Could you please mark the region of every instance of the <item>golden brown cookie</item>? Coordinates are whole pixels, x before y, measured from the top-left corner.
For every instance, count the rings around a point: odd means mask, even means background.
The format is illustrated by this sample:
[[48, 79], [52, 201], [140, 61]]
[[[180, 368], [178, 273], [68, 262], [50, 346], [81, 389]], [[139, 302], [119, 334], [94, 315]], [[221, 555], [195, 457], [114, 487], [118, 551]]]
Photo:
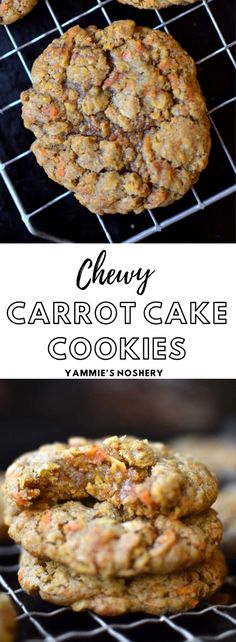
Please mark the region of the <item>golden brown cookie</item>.
[[10, 502], [15, 502], [16, 512], [41, 501], [53, 505], [60, 501], [84, 499], [90, 497], [102, 501], [109, 501], [124, 512], [126, 516], [156, 516], [160, 513], [177, 517], [203, 511], [210, 507], [217, 497], [217, 481], [204, 465], [175, 454], [163, 444], [157, 444], [125, 436], [123, 437], [111, 437], [97, 443], [87, 442], [83, 445], [55, 444], [43, 447], [32, 453], [28, 453], [15, 461], [7, 471], [4, 491]]
[[236, 556], [236, 484], [229, 484], [220, 490], [214, 507], [218, 514], [223, 525], [224, 529], [222, 545], [224, 552], [230, 557]]
[[131, 20], [118, 21], [103, 29], [73, 27], [58, 39], [54, 40], [34, 63], [32, 71], [33, 88], [22, 93], [24, 123], [37, 137], [31, 148], [39, 164], [43, 166], [49, 177], [72, 191], [77, 199], [92, 212], [100, 214], [127, 213], [133, 210], [137, 214], [145, 209], [168, 205], [182, 197], [197, 180], [200, 173], [207, 165], [210, 148], [209, 123], [206, 113], [206, 106], [196, 76], [196, 68], [192, 59], [172, 37], [161, 31], [138, 26]]
[[151, 521], [139, 518], [122, 522], [120, 512], [107, 502], [100, 502], [89, 508], [78, 502], [68, 502], [45, 510], [25, 510], [13, 519], [9, 532], [10, 536], [26, 550], [37, 557], [65, 564], [74, 573], [94, 576], [109, 577], [115, 576], [131, 577], [141, 573], [167, 573], [186, 568], [211, 557], [215, 548], [219, 545], [222, 535], [222, 526], [214, 511], [210, 510], [181, 520], [173, 519], [160, 515]]
[[200, 437], [183, 435], [183, 436], [172, 441], [172, 447], [177, 451], [187, 456], [194, 458], [203, 462], [220, 478], [224, 478], [236, 475], [236, 443], [229, 439], [225, 439], [218, 437]]
[[15, 609], [12, 602], [9, 597], [6, 593], [0, 592], [0, 642], [11, 642], [15, 639], [16, 627], [16, 614]]
[[200, 600], [207, 597], [216, 591], [222, 583], [226, 574], [226, 567], [223, 555], [218, 549], [213, 555], [211, 559], [181, 573], [174, 573], [170, 575], [141, 575], [132, 579], [101, 579], [94, 577], [71, 575], [65, 566], [51, 562], [42, 561], [23, 551], [18, 576], [22, 588], [29, 594], [39, 594], [41, 598], [58, 605], [69, 605], [76, 611], [90, 609], [103, 616], [111, 616], [118, 615], [128, 612], [145, 612], [158, 615], [183, 611], [194, 608]]
[[22, 18], [32, 10], [36, 4], [37, 4], [38, 0], [0, 0], [0, 24], [10, 24]]

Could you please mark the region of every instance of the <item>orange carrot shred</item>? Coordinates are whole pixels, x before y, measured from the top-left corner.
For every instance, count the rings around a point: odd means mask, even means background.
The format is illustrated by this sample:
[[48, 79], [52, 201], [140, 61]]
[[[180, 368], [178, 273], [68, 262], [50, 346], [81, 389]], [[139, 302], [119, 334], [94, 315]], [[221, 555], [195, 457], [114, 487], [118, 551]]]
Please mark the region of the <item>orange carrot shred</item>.
[[155, 504], [152, 498], [151, 497], [150, 493], [146, 490], [145, 490], [140, 494], [140, 498], [143, 503], [149, 507], [153, 507]]
[[50, 512], [48, 511], [46, 511], [43, 516], [42, 519], [43, 523], [47, 525], [50, 523], [51, 519]]
[[58, 176], [62, 178], [64, 175], [65, 174], [63, 161], [60, 158], [58, 166]]

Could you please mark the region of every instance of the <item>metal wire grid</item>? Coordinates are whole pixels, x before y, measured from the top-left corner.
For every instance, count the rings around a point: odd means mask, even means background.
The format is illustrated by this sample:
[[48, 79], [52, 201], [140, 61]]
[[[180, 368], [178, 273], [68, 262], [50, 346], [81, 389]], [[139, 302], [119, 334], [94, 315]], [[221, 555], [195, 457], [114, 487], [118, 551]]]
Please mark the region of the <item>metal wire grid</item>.
[[[224, 639], [233, 642], [236, 638], [236, 603], [225, 605], [207, 604], [193, 611], [172, 616], [152, 617], [122, 617], [119, 621], [107, 620], [90, 612], [86, 613], [75, 614], [68, 608], [52, 608], [40, 599], [30, 598], [17, 586], [16, 573], [18, 567], [17, 560], [19, 553], [19, 547], [15, 545], [0, 546], [0, 589], [8, 593], [17, 607], [18, 635], [17, 642], [38, 642], [42, 639], [46, 642], [66, 642], [72, 640], [90, 640], [94, 638], [102, 642], [108, 642], [112, 638], [120, 642], [137, 642], [143, 640], [145, 635], [149, 636], [150, 642], [219, 642]], [[228, 577], [227, 592], [232, 590], [235, 595], [236, 583], [236, 576]]]
[[[160, 210], [149, 211], [139, 217], [132, 215], [125, 217], [120, 217], [119, 228], [123, 228], [121, 233], [115, 229], [117, 222], [113, 217], [96, 217], [103, 235], [98, 239], [107, 242], [137, 242], [197, 212], [202, 212], [205, 208], [235, 192], [235, 186], [234, 177], [236, 169], [232, 156], [215, 121], [215, 117], [221, 112], [224, 118], [224, 109], [235, 101], [235, 96], [230, 96], [208, 110], [214, 133], [223, 153], [220, 161], [227, 164], [231, 178], [226, 188], [218, 190], [218, 184], [215, 185], [214, 193], [204, 198], [198, 192], [198, 187], [191, 190], [191, 205], [188, 197], [181, 200], [174, 214], [168, 215], [167, 209], [173, 212], [173, 207], [165, 209], [165, 213], [160, 215]], [[98, 23], [98, 14], [103, 25], [110, 24], [112, 20], [110, 16], [119, 9], [119, 17], [123, 17], [121, 6], [111, 0], [90, 0], [88, 9], [84, 11], [84, 4], [77, 1], [75, 14], [64, 22], [59, 20], [55, 6], [48, 0], [43, 0], [51, 17], [52, 28], [18, 44], [12, 28], [5, 26], [5, 31], [10, 43], [10, 49], [0, 57], [0, 61], [13, 60], [11, 56], [17, 56], [23, 70], [30, 82], [30, 70], [25, 58], [26, 48], [42, 40], [42, 50], [46, 46], [43, 39], [55, 37], [77, 22], [81, 23], [87, 17], [90, 23]], [[50, 183], [48, 179], [48, 197], [45, 203], [29, 212], [23, 204], [15, 182], [11, 177], [11, 168], [26, 157], [32, 152], [28, 149], [0, 164], [0, 174], [8, 190], [27, 229], [34, 235], [55, 242], [63, 242], [76, 240], [61, 237], [60, 233], [43, 229], [40, 219], [46, 213], [55, 206], [59, 207], [63, 199], [69, 205], [70, 193], [65, 191], [51, 198]], [[202, 0], [198, 4], [190, 7], [174, 9], [174, 15], [166, 19], [166, 13], [161, 11], [145, 12], [156, 17], [157, 24], [153, 25], [154, 29], [162, 28], [168, 33], [173, 26], [180, 25], [182, 20], [191, 13], [193, 21], [199, 12], [204, 10], [206, 20], [210, 20], [216, 39], [216, 48], [205, 56], [197, 60], [198, 67], [202, 66], [212, 60], [217, 64], [217, 56], [225, 53], [234, 70], [236, 66], [233, 55], [233, 47], [236, 41], [228, 43], [222, 31], [214, 14], [214, 0]], [[9, 95], [10, 100], [0, 111], [2, 116], [20, 104], [20, 99], [12, 100]], [[88, 214], [89, 218], [89, 226], [93, 225], [94, 215]], [[139, 12], [132, 10], [132, 17], [138, 16]], [[93, 240], [97, 241], [97, 235], [95, 230]], [[183, 202], [189, 203], [183, 208]]]

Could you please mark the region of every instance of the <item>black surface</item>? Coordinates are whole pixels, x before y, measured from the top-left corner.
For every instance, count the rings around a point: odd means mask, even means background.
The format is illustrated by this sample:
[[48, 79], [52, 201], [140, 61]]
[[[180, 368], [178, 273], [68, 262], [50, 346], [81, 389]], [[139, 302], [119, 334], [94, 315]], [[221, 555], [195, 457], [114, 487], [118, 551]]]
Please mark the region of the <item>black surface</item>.
[[224, 243], [235, 241], [235, 199], [233, 194], [222, 200], [215, 203], [199, 213], [195, 213], [179, 222], [168, 227], [160, 233], [157, 233], [143, 241], [147, 243], [151, 242], [174, 243], [188, 242], [201, 243], [205, 242]]
[[[223, 43], [205, 6], [199, 2], [189, 7], [171, 7], [160, 12], [162, 19], [168, 22], [168, 30], [194, 58], [198, 64], [199, 79], [210, 110], [234, 96], [234, 67], [226, 51], [221, 51]], [[231, 196], [223, 199], [179, 222], [147, 238], [143, 242], [232, 242], [236, 240], [235, 199]], [[45, 209], [34, 217], [33, 222], [37, 230], [76, 242], [106, 242], [107, 238], [97, 218], [80, 205], [72, 196], [68, 195]], [[32, 212], [63, 193], [65, 189], [48, 179], [31, 154], [7, 166], [6, 170], [27, 213]], [[30, 68], [34, 60], [53, 38], [60, 35], [44, 0], [40, 0], [33, 12], [22, 20], [9, 27], [9, 31], [20, 51], [26, 65]], [[12, 102], [19, 100], [20, 92], [31, 84], [18, 53], [7, 55], [14, 48], [6, 30], [0, 27], [0, 109]], [[230, 163], [214, 128], [212, 128], [212, 148], [209, 165], [202, 174], [195, 188], [201, 200], [212, 198], [215, 194], [234, 185], [235, 177]], [[20, 103], [0, 113], [0, 159], [4, 162], [11, 160], [28, 149], [33, 139], [32, 134], [23, 128]], [[64, 31], [77, 22], [83, 27], [93, 23], [102, 27], [108, 25], [105, 17], [95, 0], [86, 0], [86, 9], [82, 0], [69, 0], [65, 3], [58, 0], [51, 0], [51, 5]], [[6, 187], [0, 178], [0, 242], [43, 242], [28, 232]], [[147, 212], [137, 216], [131, 214], [125, 217], [119, 215], [105, 216], [103, 220], [113, 242], [122, 242], [152, 227], [152, 222]], [[231, 44], [235, 40], [234, 0], [208, 0], [208, 6], [227, 44]], [[212, 113], [213, 122], [231, 157], [235, 158], [235, 117], [234, 104], [230, 103]], [[128, 5], [124, 5], [112, 0], [104, 6], [110, 20], [133, 18], [139, 23], [152, 27], [160, 25], [160, 21], [155, 11], [138, 11]], [[159, 208], [153, 212], [158, 224], [197, 204], [191, 190], [184, 198], [167, 208]], [[80, 14], [97, 7], [85, 16]], [[71, 24], [64, 24], [71, 19]]]

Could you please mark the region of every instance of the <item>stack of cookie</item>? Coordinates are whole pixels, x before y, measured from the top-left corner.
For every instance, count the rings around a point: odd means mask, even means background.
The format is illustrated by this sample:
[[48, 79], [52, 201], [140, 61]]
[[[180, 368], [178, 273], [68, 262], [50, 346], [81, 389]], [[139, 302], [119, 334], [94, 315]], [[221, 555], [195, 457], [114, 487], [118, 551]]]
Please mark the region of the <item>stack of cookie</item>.
[[218, 549], [222, 534], [222, 527], [215, 512], [210, 507], [217, 497], [217, 481], [204, 465], [176, 454], [164, 445], [123, 436], [93, 442], [80, 438], [73, 438], [66, 444], [56, 443], [19, 457], [7, 471], [5, 486], [7, 501], [7, 518], [10, 536], [23, 547], [19, 573], [20, 584], [27, 593], [37, 594], [55, 604], [70, 605], [76, 611], [91, 609], [101, 615], [114, 615], [135, 611], [143, 611], [153, 614], [183, 611], [196, 606], [200, 599], [210, 595], [222, 584], [226, 571], [223, 555]]

